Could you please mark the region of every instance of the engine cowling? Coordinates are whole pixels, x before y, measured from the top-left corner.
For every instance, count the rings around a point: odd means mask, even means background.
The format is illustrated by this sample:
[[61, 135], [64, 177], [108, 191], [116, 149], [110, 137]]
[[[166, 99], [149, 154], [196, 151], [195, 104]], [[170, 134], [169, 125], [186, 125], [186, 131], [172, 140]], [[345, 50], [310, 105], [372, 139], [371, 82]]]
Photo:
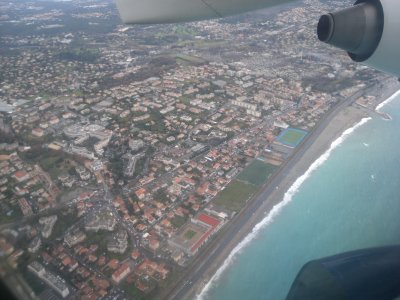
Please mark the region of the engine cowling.
[[400, 1], [396, 0], [359, 0], [352, 7], [339, 11], [321, 16], [318, 25], [317, 32], [319, 40], [347, 51], [351, 59], [387, 73], [400, 77], [400, 41], [399, 37], [400, 23]]

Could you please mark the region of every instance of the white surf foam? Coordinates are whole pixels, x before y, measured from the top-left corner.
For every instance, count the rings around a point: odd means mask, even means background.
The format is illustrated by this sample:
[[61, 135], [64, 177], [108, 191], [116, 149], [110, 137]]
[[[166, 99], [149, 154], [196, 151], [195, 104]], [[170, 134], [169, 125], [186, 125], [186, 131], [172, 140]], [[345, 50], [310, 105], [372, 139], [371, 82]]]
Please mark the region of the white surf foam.
[[285, 194], [282, 201], [274, 206], [265, 218], [257, 224], [255, 226], [249, 234], [234, 248], [218, 270], [216, 272], [202, 290], [196, 297], [197, 300], [204, 300], [210, 290], [216, 283], [223, 273], [234, 260], [239, 253], [256, 237], [260, 230], [272, 222], [279, 214], [286, 205], [292, 201], [293, 197], [298, 191], [301, 186], [311, 174], [323, 164], [329, 157], [334, 149], [341, 145], [349, 135], [350, 135], [358, 128], [370, 120], [372, 118], [364, 118], [354, 126], [344, 131], [342, 135], [334, 141], [332, 143], [329, 149], [316, 160], [312, 164], [304, 174], [297, 179]]
[[372, 182], [375, 182], [375, 176], [376, 175], [372, 174], [370, 176]]
[[394, 100], [396, 97], [400, 95], [400, 90], [396, 92], [386, 100], [381, 103], [376, 107], [376, 111], [378, 111], [379, 112], [381, 108], [385, 106], [387, 104]]

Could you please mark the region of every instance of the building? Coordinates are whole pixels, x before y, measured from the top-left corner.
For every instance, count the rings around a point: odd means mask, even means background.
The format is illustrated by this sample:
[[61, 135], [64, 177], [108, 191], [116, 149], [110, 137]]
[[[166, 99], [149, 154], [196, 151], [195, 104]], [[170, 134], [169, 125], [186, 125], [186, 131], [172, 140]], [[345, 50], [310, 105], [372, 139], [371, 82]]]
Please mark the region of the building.
[[117, 269], [112, 275], [112, 278], [114, 282], [118, 284], [131, 272], [131, 267], [130, 269], [129, 263], [125, 263]]
[[128, 161], [127, 162], [124, 167], [124, 175], [128, 177], [134, 176], [133, 175], [135, 171], [136, 165], [136, 164], [139, 159], [144, 157], [144, 154], [142, 153], [134, 155], [128, 154], [124, 155], [123, 158]]
[[44, 238], [46, 238], [50, 237], [51, 234], [54, 226], [58, 218], [57, 215], [51, 215], [53, 216], [43, 217], [39, 219], [39, 224], [43, 225], [43, 228], [41, 233]]
[[90, 179], [91, 178], [91, 174], [90, 173], [85, 167], [81, 166], [77, 166], [75, 169], [77, 173], [78, 173], [81, 180], [85, 180], [85, 181]]
[[68, 245], [66, 246], [72, 247], [77, 244], [83, 241], [86, 237], [85, 233], [84, 233], [78, 229], [76, 229], [74, 230], [69, 232], [65, 235], [64, 240], [64, 242]]
[[200, 213], [196, 218], [192, 218], [190, 222], [186, 223], [175, 235], [175, 236], [168, 240], [169, 245], [177, 249], [181, 250], [188, 255], [191, 256], [197, 253], [199, 249], [203, 246], [214, 233], [218, 231], [223, 224], [223, 222], [216, 218], [203, 213]]
[[46, 271], [44, 267], [39, 263], [36, 261], [34, 261], [28, 265], [28, 269], [38, 276], [40, 277], [44, 275]]
[[150, 239], [149, 242], [149, 248], [154, 251], [156, 251], [160, 246], [160, 244], [158, 240], [156, 239]]
[[162, 280], [166, 279], [170, 271], [166, 268], [164, 263], [158, 263], [154, 261], [152, 261], [148, 259], [144, 259], [142, 263], [137, 267], [135, 271], [138, 275], [143, 276], [150, 276], [155, 279], [159, 280], [162, 279]]
[[279, 120], [275, 120], [274, 123], [274, 127], [283, 128], [281, 129], [286, 129], [290, 126], [288, 124], [284, 122]]
[[129, 142], [129, 146], [132, 151], [137, 151], [143, 148], [145, 145], [143, 141], [139, 139], [139, 140], [130, 139]]
[[31, 215], [33, 214], [32, 208], [28, 202], [25, 198], [21, 198], [19, 199], [18, 200], [18, 204], [24, 216]]
[[85, 224], [85, 230], [88, 231], [94, 231], [96, 232], [100, 230], [113, 231], [116, 225], [117, 221], [115, 217], [111, 211], [105, 210], [95, 215], [88, 220]]
[[32, 130], [32, 135], [36, 136], [37, 137], [42, 137], [44, 134], [44, 130], [40, 128], [36, 128]]
[[108, 251], [121, 254], [125, 252], [128, 246], [128, 235], [126, 231], [125, 230], [121, 230], [117, 232], [108, 243], [107, 245], [107, 249]]
[[137, 197], [137, 198], [141, 200], [145, 198], [147, 191], [143, 188], [141, 188], [137, 190], [136, 189], [135, 193]]
[[209, 150], [211, 148], [207, 145], [206, 145], [198, 143], [190, 149], [192, 153], [191, 155], [191, 159], [192, 158], [205, 152]]
[[39, 262], [35, 261], [34, 261], [28, 265], [28, 269], [37, 276], [41, 279], [48, 285], [52, 288], [64, 298], [68, 296], [69, 294], [69, 289], [64, 280], [60, 276], [56, 276], [56, 275], [46, 270]]
[[14, 251], [14, 247], [3, 238], [1, 238], [0, 241], [0, 257], [2, 256], [9, 255]]
[[41, 240], [39, 236], [36, 236], [30, 243], [28, 247], [28, 251], [31, 253], [36, 253], [39, 249], [41, 245]]
[[90, 159], [94, 159], [95, 157], [94, 153], [90, 151], [83, 147], [79, 147], [77, 146], [71, 145], [70, 150], [72, 154], [74, 154]]
[[101, 140], [97, 143], [94, 145], [94, 149], [97, 154], [99, 155], [103, 155], [104, 152], [104, 148], [108, 145], [111, 137], [109, 138], [108, 138]]
[[23, 171], [18, 171], [14, 173], [14, 178], [18, 181], [16, 182], [20, 183], [30, 178], [29, 174], [27, 172]]
[[257, 109], [257, 105], [248, 103], [243, 101], [235, 100], [233, 100], [232, 103], [234, 105], [245, 108], [249, 110], [256, 111]]

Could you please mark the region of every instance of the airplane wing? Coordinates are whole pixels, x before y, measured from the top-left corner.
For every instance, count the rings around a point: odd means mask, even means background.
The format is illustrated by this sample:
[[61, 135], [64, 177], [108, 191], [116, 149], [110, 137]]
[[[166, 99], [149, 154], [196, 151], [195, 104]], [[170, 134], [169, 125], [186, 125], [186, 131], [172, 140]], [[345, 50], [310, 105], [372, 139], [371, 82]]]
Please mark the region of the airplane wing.
[[121, 17], [124, 23], [133, 24], [173, 23], [178, 22], [192, 21], [216, 18], [235, 14], [266, 7], [274, 6], [288, 2], [292, 2], [295, 0], [116, 0], [117, 6]]

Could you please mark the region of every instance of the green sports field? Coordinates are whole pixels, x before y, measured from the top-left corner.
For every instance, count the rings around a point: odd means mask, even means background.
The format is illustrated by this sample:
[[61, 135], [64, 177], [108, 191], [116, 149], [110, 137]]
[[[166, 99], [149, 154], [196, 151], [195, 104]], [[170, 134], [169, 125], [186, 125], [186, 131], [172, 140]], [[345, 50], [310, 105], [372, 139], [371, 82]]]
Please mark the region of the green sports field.
[[238, 212], [245, 204], [248, 199], [253, 195], [257, 188], [253, 185], [245, 182], [234, 180], [229, 183], [225, 189], [219, 193], [213, 201], [214, 203], [223, 207], [229, 210]]
[[237, 178], [238, 180], [247, 182], [257, 186], [262, 186], [277, 168], [276, 166], [266, 163], [258, 159], [256, 159], [239, 174]]
[[293, 128], [289, 128], [285, 130], [277, 137], [278, 141], [283, 144], [294, 148], [295, 147], [299, 145], [308, 133], [309, 132], [302, 130]]

